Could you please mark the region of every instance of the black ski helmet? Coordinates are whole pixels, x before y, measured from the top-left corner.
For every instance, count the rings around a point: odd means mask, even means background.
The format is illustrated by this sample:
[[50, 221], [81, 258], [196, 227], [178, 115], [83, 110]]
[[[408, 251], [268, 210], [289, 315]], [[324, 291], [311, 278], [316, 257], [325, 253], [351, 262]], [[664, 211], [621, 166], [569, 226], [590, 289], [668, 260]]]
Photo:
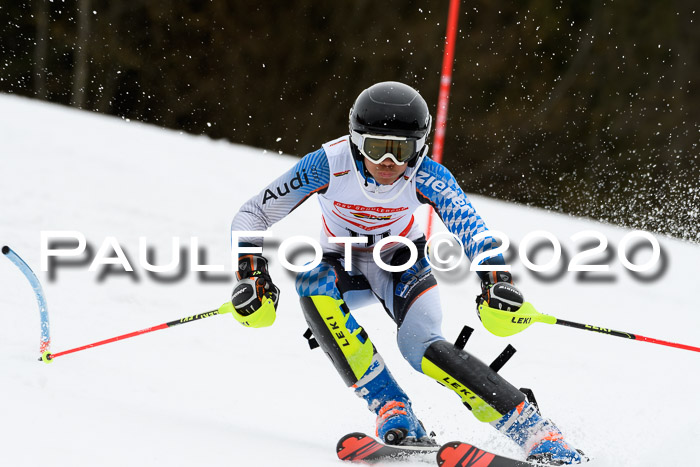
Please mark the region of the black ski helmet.
[[[420, 94], [410, 86], [399, 82], [389, 81], [375, 84], [361, 92], [350, 111], [349, 118], [349, 128], [352, 135], [353, 131], [362, 134], [386, 135], [420, 139], [427, 138], [432, 121], [427, 104]], [[355, 158], [362, 158], [356, 145], [351, 144]]]

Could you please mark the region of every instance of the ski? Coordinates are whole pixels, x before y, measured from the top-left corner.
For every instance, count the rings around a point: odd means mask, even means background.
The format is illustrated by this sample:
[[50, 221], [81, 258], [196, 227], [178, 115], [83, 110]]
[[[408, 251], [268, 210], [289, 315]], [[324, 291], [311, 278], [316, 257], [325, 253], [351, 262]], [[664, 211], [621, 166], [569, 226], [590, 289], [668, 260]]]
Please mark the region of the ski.
[[439, 450], [437, 456], [437, 462], [439, 466], [444, 467], [528, 467], [539, 466], [540, 464], [517, 460], [495, 454], [478, 448], [470, 444], [462, 442], [450, 442], [443, 445]]
[[363, 433], [355, 432], [344, 436], [337, 442], [337, 455], [340, 460], [353, 462], [370, 463], [394, 459], [398, 460], [412, 458], [419, 460], [423, 458], [428, 461], [432, 462], [433, 457], [438, 450], [440, 446], [422, 446], [390, 445], [385, 444]]

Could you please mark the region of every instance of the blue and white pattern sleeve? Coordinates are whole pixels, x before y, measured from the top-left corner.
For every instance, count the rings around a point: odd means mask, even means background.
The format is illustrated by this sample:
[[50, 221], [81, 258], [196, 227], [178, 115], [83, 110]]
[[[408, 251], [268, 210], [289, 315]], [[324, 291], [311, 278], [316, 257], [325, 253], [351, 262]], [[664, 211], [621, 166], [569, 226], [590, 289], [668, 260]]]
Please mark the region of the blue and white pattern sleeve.
[[[238, 213], [234, 216], [231, 226], [231, 231], [265, 231], [275, 223], [281, 220], [315, 193], [324, 192], [328, 187], [330, 177], [328, 161], [324, 149], [320, 149], [303, 157], [297, 164], [284, 174], [276, 179], [256, 195], [243, 204]], [[258, 246], [262, 246], [262, 237], [240, 237], [239, 242]]]
[[[425, 159], [419, 169], [416, 179], [417, 196], [420, 202], [432, 206], [450, 232], [456, 236], [462, 241], [467, 257], [472, 261], [477, 254], [497, 248], [499, 243], [494, 237], [487, 235], [479, 240], [474, 240], [475, 235], [488, 229], [482, 218], [478, 214], [450, 171], [442, 165], [430, 159]], [[504, 264], [502, 256], [498, 254], [489, 262], [493, 264]]]

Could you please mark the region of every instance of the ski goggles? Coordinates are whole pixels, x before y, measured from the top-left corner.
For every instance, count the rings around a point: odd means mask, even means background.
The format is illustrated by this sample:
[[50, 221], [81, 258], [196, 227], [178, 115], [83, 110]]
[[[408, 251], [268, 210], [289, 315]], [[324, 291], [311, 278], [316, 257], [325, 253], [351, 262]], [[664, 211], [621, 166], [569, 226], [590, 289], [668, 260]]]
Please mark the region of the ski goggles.
[[386, 135], [382, 135], [362, 134], [352, 130], [351, 135], [351, 140], [358, 148], [362, 154], [376, 164], [378, 164], [389, 158], [397, 165], [402, 165], [414, 158], [424, 148], [426, 138], [424, 135], [421, 139]]

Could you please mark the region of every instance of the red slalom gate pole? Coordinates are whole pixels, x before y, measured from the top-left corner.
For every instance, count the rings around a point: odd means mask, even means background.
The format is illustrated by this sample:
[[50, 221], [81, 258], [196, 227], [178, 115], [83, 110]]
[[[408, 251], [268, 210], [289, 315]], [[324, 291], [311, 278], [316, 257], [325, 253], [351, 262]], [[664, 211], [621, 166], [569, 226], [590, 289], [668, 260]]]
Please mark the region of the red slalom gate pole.
[[[442, 159], [448, 105], [452, 79], [452, 71], [454, 59], [454, 53], [457, 29], [459, 6], [460, 0], [450, 0], [445, 46], [444, 50], [437, 110], [435, 136], [433, 142], [433, 148], [432, 157], [436, 162], [441, 163]], [[426, 233], [426, 238], [430, 238], [432, 228], [433, 210], [429, 211]]]
[[79, 347], [59, 352], [52, 353], [47, 351], [38, 360], [46, 363], [50, 363], [57, 357], [99, 346], [133, 337], [182, 324], [229, 312], [223, 308], [228, 304], [224, 304], [221, 308], [203, 313], [175, 320], [137, 331], [132, 332]]

